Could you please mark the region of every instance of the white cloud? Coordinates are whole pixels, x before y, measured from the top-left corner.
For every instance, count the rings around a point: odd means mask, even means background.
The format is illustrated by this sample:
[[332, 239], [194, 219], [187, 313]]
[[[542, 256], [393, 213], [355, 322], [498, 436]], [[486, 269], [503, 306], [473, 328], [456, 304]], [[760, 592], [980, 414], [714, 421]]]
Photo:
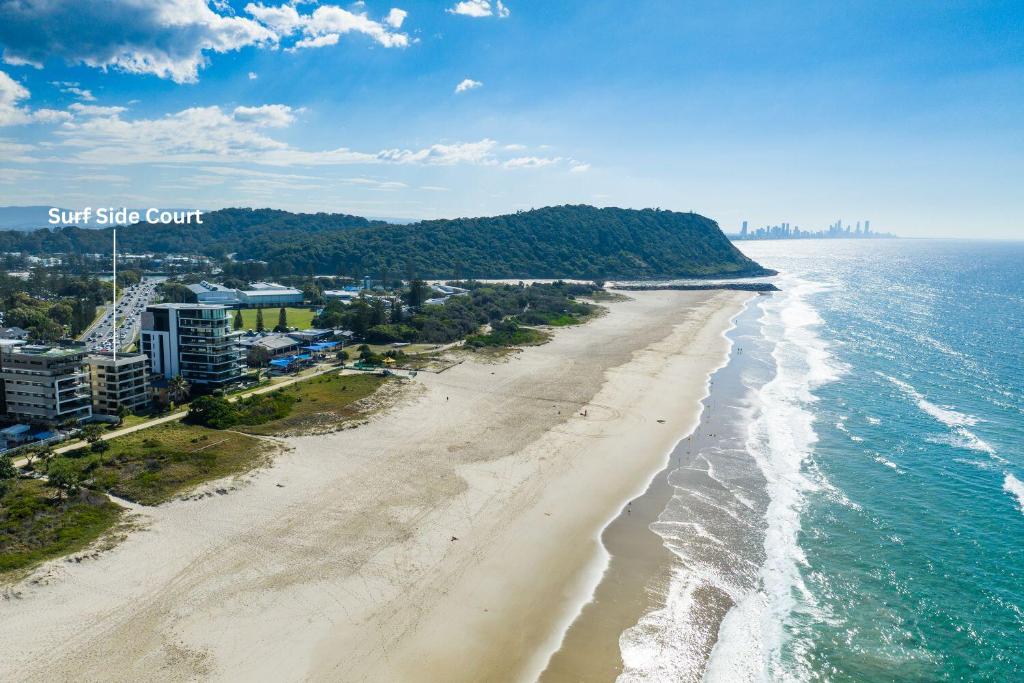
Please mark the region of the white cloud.
[[334, 45], [339, 41], [340, 35], [336, 33], [325, 34], [314, 37], [300, 39], [291, 48], [286, 48], [285, 52], [293, 52], [300, 49], [322, 47]]
[[248, 71], [248, 79], [250, 80], [254, 80], [258, 79], [258, 74], [255, 72], [250, 71], [249, 73]]
[[482, 82], [467, 78], [466, 78], [457, 85], [454, 91], [456, 94], [465, 92], [474, 89], [484, 86]]
[[81, 88], [77, 82], [61, 82], [52, 82], [52, 84], [58, 87], [61, 92], [67, 93], [75, 95], [84, 101], [95, 101], [96, 99], [90, 90]]
[[0, 70], [0, 126], [22, 124], [30, 121], [31, 117], [28, 111], [20, 106], [20, 102], [29, 98], [30, 94], [27, 89], [4, 72]]
[[0, 138], [0, 158], [7, 162], [31, 163], [39, 160], [31, 155], [34, 150], [34, 146], [27, 144], [14, 142]]
[[364, 12], [353, 12], [334, 5], [320, 5], [309, 14], [300, 14], [294, 5], [266, 6], [261, 3], [249, 3], [245, 8], [246, 12], [275, 31], [281, 39], [296, 34], [302, 35], [287, 51], [293, 51], [304, 48], [322, 47], [336, 44], [341, 36], [350, 33], [360, 33], [368, 36], [385, 47], [406, 47], [409, 43], [408, 35], [393, 31], [401, 26], [407, 14], [404, 10], [393, 8], [382, 22], [373, 20]]
[[122, 106], [110, 106], [88, 105], [77, 103], [73, 103], [68, 109], [75, 114], [91, 117], [103, 116], [104, 117], [115, 116], [128, 110]]
[[[0, 168], [0, 183], [9, 184], [25, 181], [34, 181], [43, 178], [44, 174], [39, 171], [9, 168]], [[4, 150], [4, 142], [0, 139], [0, 151]]]
[[131, 73], [150, 74], [184, 83], [197, 81], [199, 69], [207, 63], [205, 52], [228, 52], [252, 45], [263, 46], [277, 44], [277, 34], [255, 20], [216, 13], [204, 0], [162, 0], [158, 2], [141, 2], [137, 0], [108, 0], [102, 3], [73, 0], [50, 0], [46, 2], [7, 2], [3, 8], [4, 20], [0, 25], [0, 41], [4, 46], [4, 62], [41, 65], [49, 57], [99, 68], [114, 68]]
[[261, 3], [251, 3], [245, 6], [245, 11], [261, 23], [267, 26], [280, 35], [290, 35], [303, 24], [303, 20], [294, 6], [287, 4], [279, 6], [266, 6]]
[[504, 166], [507, 168], [519, 169], [520, 168], [536, 168], [553, 165], [563, 161], [560, 157], [549, 158], [545, 157], [518, 157], [504, 161]]
[[[132, 118], [125, 107], [90, 105], [75, 102], [67, 112], [43, 110], [32, 115], [64, 122], [54, 132], [54, 139], [41, 141], [36, 146], [0, 147], [0, 156], [7, 154], [24, 162], [41, 161], [33, 154], [45, 148], [50, 159], [73, 164], [93, 164], [103, 167], [136, 164], [203, 164], [206, 173], [217, 173], [211, 165], [245, 164], [250, 170], [253, 164], [283, 167], [297, 166], [392, 165], [447, 166], [466, 165], [500, 168], [525, 168], [546, 166], [563, 162], [562, 158], [528, 157], [509, 158], [509, 149], [490, 138], [469, 142], [445, 142], [414, 149], [402, 148], [362, 151], [341, 147], [317, 150], [300, 149], [272, 136], [269, 131], [291, 127], [301, 111], [282, 104], [237, 107], [227, 111], [217, 106], [195, 107], [153, 118]], [[399, 189], [395, 182], [371, 180], [376, 189]], [[351, 178], [350, 184], [371, 184]]]
[[[66, 112], [50, 109], [42, 109], [33, 111], [22, 104], [31, 97], [29, 90], [9, 76], [6, 72], [0, 71], [0, 126], [20, 125], [32, 123], [58, 123], [70, 119], [71, 115]], [[8, 160], [5, 156], [0, 155], [4, 160]]]
[[286, 105], [272, 104], [253, 107], [239, 106], [234, 109], [233, 114], [235, 120], [252, 124], [261, 127], [286, 127], [295, 121], [295, 110]]
[[106, 0], [102, 3], [77, 0], [48, 0], [44, 2], [20, 2], [16, 0], [1, 0], [3, 20], [0, 24], [0, 43], [3, 47], [3, 60], [10, 64], [31, 64], [40, 68], [47, 59], [57, 58], [73, 64], [152, 75], [182, 83], [197, 81], [199, 72], [208, 62], [208, 54], [235, 51], [247, 47], [276, 48], [294, 36], [297, 48], [333, 44], [339, 35], [362, 33], [385, 47], [405, 47], [410, 43], [407, 35], [396, 31], [405, 20], [405, 11], [394, 7], [383, 21], [373, 21], [363, 12], [352, 12], [333, 5], [321, 5], [305, 15], [299, 11], [300, 1], [270, 7], [256, 2], [245, 6], [248, 17], [235, 16], [228, 5], [200, 0]]
[[50, 109], [38, 109], [33, 114], [33, 120], [40, 123], [60, 123], [71, 120], [73, 118], [71, 114], [65, 111]]
[[384, 21], [391, 27], [397, 29], [401, 28], [404, 21], [408, 14], [406, 11], [398, 8], [392, 8]]
[[589, 171], [592, 166], [588, 163], [574, 162], [573, 163], [570, 168], [570, 172], [577, 173], [581, 173]]
[[506, 5], [501, 0], [497, 0], [494, 5], [488, 0], [462, 0], [446, 10], [446, 12], [476, 18], [481, 18], [493, 16], [500, 18], [505, 18], [509, 16], [510, 12]]

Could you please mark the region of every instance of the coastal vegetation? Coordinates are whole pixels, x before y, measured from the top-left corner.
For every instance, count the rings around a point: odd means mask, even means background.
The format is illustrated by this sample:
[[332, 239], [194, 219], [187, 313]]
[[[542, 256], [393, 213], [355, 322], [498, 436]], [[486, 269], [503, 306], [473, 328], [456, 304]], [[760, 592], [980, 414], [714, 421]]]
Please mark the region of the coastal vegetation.
[[493, 324], [488, 332], [467, 336], [466, 345], [471, 348], [526, 346], [541, 344], [548, 340], [550, 336], [542, 331], [520, 325], [513, 321], [502, 321]]
[[364, 416], [367, 412], [356, 402], [371, 396], [387, 379], [376, 375], [342, 375], [335, 373], [326, 373], [270, 392], [254, 395], [232, 402], [221, 396], [204, 396], [191, 403], [186, 421], [191, 424], [218, 430], [233, 429], [253, 434], [268, 435], [334, 428], [348, 421]]
[[39, 480], [11, 477], [0, 480], [0, 575], [7, 572], [26, 569], [47, 559], [72, 553], [82, 549], [100, 537], [117, 523], [124, 509], [106, 496], [86, 488], [78, 488], [68, 495], [50, 483]]
[[[764, 270], [734, 247], [714, 221], [700, 215], [654, 209], [636, 210], [568, 204], [499, 216], [425, 221], [408, 225], [394, 225], [341, 214], [298, 214], [266, 209], [226, 209], [205, 214], [203, 224], [165, 226], [141, 224], [120, 228], [118, 241], [126, 251], [201, 254], [215, 259], [256, 260], [266, 262], [265, 273], [274, 276], [320, 273], [339, 273], [358, 276], [386, 271], [427, 278], [635, 278], [746, 275], [764, 274]], [[110, 231], [69, 227], [52, 230], [0, 232], [0, 250], [33, 254], [110, 253]]]
[[53, 468], [68, 468], [77, 475], [81, 485], [145, 505], [157, 505], [203, 482], [248, 470], [264, 461], [268, 454], [268, 447], [253, 437], [238, 433], [218, 431], [195, 425], [172, 422], [122, 436], [105, 442], [110, 447], [99, 452], [91, 448], [78, 449], [56, 458], [50, 463], [47, 472], [52, 477]]
[[[477, 333], [482, 326], [508, 319], [527, 325], [562, 325], [579, 323], [599, 311], [596, 305], [577, 300], [600, 290], [598, 284], [557, 282], [552, 283], [518, 284], [499, 284], [475, 282], [458, 282], [459, 286], [468, 290], [466, 294], [448, 298], [443, 304], [428, 304], [421, 306], [406, 318], [395, 303], [389, 310], [359, 298], [349, 305], [332, 300], [312, 323], [319, 327], [337, 327], [352, 330], [357, 338], [376, 344], [399, 342], [443, 344], [456, 341]], [[414, 292], [415, 282], [409, 293]]]

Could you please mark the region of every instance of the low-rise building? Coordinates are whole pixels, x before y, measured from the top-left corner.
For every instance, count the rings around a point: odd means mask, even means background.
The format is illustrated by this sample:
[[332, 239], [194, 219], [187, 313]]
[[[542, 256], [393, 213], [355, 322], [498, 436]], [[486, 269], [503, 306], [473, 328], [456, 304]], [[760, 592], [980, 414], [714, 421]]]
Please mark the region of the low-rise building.
[[[289, 335], [277, 333], [262, 335], [256, 335], [249, 337], [243, 337], [239, 342], [245, 351], [248, 362], [252, 365], [260, 365], [265, 361], [299, 353], [301, 342]], [[256, 349], [262, 350], [266, 354], [260, 354]]]
[[5, 411], [10, 419], [22, 422], [51, 425], [57, 425], [67, 420], [82, 421], [92, 416], [92, 404], [85, 358], [88, 350], [81, 344], [64, 346], [17, 344], [0, 345], [0, 380], [3, 384]]
[[198, 303], [205, 304], [216, 304], [234, 307], [274, 307], [302, 305], [304, 297], [300, 290], [275, 283], [261, 282], [252, 283], [248, 289], [236, 289], [206, 281], [186, 286], [195, 295]]
[[148, 356], [141, 353], [118, 354], [115, 360], [113, 354], [99, 354], [88, 357], [87, 361], [90, 371], [90, 382], [92, 390], [93, 413], [103, 415], [117, 415], [122, 407], [132, 412], [143, 410], [149, 406], [151, 401], [148, 380], [149, 369]]

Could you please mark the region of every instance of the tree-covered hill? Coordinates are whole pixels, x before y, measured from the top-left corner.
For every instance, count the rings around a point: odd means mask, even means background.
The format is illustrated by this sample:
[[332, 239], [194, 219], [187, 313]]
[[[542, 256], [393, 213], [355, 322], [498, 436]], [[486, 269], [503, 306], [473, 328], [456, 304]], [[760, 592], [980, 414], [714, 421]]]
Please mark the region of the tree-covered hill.
[[[183, 226], [136, 225], [118, 230], [119, 245], [126, 251], [195, 252], [217, 257], [228, 253], [269, 262], [272, 274], [377, 274], [385, 269], [393, 275], [413, 274], [427, 278], [632, 278], [759, 275], [766, 271], [735, 248], [712, 220], [696, 214], [656, 210], [635, 210], [566, 205], [492, 217], [424, 221], [408, 225], [393, 225], [340, 214], [299, 214], [270, 210], [229, 209], [204, 214], [204, 225]], [[0, 251], [28, 251], [32, 253], [109, 253], [110, 230], [61, 229], [29, 233], [0, 233]]]

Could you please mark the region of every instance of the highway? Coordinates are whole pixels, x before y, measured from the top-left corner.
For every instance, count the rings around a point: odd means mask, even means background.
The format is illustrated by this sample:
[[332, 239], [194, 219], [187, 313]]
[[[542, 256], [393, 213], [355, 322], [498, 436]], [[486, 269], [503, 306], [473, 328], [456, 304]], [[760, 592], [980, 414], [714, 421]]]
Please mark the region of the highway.
[[[156, 296], [157, 280], [145, 279], [138, 284], [127, 287], [121, 292], [117, 304], [118, 350], [128, 347], [137, 337], [141, 322], [141, 315], [145, 308]], [[79, 340], [85, 342], [91, 351], [111, 351], [113, 347], [113, 307], [108, 306], [102, 317], [81, 336]]]

